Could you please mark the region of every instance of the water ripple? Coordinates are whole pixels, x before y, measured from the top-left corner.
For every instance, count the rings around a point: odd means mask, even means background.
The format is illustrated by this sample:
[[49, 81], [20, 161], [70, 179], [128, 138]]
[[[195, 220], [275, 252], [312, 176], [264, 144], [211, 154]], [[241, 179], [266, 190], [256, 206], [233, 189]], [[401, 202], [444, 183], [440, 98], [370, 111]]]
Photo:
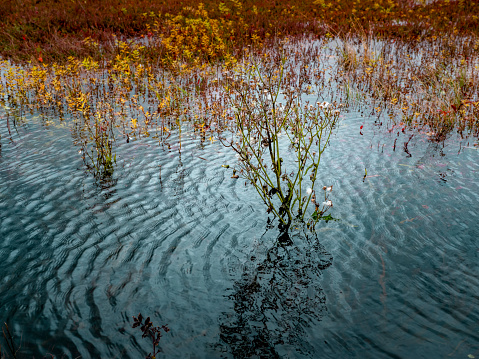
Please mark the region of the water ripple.
[[[111, 184], [99, 186], [83, 168], [83, 163], [65, 127], [46, 127], [34, 120], [27, 129], [20, 130], [13, 144], [3, 141], [0, 162], [0, 304], [3, 320], [8, 320], [17, 335], [22, 335], [24, 356], [62, 355], [66, 356], [136, 358], [150, 351], [149, 343], [131, 328], [131, 316], [141, 312], [152, 317], [154, 324], [168, 324], [172, 331], [162, 338], [163, 357], [286, 357], [297, 358], [376, 357], [464, 357], [479, 350], [476, 324], [479, 318], [477, 225], [479, 153], [465, 147], [458, 155], [459, 139], [451, 138], [444, 148], [419, 138], [409, 144], [410, 158], [401, 148], [408, 135], [393, 136], [366, 126], [361, 136], [358, 128], [365, 120], [353, 112], [343, 120], [322, 160], [319, 186], [332, 185], [333, 215], [338, 221], [320, 224], [316, 234], [292, 231], [290, 238], [281, 237], [277, 228], [268, 228], [266, 210], [252, 188], [233, 178], [221, 165], [234, 163], [234, 155], [216, 143], [204, 145], [184, 132], [181, 147], [161, 148], [154, 139], [118, 144], [118, 165]], [[178, 143], [179, 135], [172, 134], [171, 143]], [[391, 146], [398, 137], [396, 150]]]

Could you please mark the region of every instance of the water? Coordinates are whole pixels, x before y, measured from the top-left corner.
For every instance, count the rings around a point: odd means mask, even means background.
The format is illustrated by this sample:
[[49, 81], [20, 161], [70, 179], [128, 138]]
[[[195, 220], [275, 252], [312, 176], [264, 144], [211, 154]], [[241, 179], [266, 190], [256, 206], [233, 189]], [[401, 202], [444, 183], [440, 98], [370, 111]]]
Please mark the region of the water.
[[78, 148], [74, 146], [69, 126], [54, 120], [48, 127], [39, 119], [32, 119], [12, 132], [12, 143], [5, 125], [1, 125], [0, 188], [0, 319], [9, 323], [22, 357], [140, 358], [151, 352], [151, 343], [141, 337], [141, 331], [131, 328], [133, 315], [151, 316], [154, 325], [167, 324], [171, 331], [163, 336], [160, 343], [163, 358], [350, 358], [426, 358], [479, 356], [479, 299], [478, 258], [479, 152], [472, 142], [452, 136], [441, 145], [428, 140], [427, 134], [416, 134], [403, 151], [410, 134], [372, 125], [374, 120], [353, 112], [345, 115], [324, 155], [318, 186], [333, 185], [333, 216], [341, 220], [318, 224], [317, 234], [293, 228], [288, 239], [280, 234], [276, 221], [269, 225], [265, 208], [252, 188], [233, 178], [221, 165], [235, 162], [234, 154], [217, 143], [202, 142], [187, 131], [183, 133], [182, 148], [163, 149], [151, 138], [118, 145], [118, 166], [111, 181], [99, 184], [86, 172]]

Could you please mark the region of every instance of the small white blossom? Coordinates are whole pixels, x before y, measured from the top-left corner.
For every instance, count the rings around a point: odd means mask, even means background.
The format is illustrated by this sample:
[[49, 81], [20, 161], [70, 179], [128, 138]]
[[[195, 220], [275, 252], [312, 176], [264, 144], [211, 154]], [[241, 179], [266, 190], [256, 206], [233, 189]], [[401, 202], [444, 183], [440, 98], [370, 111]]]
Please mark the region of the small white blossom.
[[324, 202], [321, 204], [324, 206], [332, 207], [333, 205], [331, 200], [329, 200]]
[[309, 196], [313, 191], [312, 188], [307, 188], [306, 192]]
[[330, 186], [324, 186], [323, 189], [324, 190], [328, 192], [331, 192], [333, 187], [332, 185]]

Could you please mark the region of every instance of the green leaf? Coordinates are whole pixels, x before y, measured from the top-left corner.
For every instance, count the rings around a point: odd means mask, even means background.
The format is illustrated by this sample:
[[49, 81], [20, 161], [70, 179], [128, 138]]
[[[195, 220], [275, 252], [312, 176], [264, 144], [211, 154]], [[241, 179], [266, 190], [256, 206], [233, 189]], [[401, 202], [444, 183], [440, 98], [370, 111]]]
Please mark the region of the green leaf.
[[326, 215], [328, 216], [323, 216], [319, 219], [325, 221], [326, 223], [330, 221], [339, 221], [339, 219], [333, 218], [331, 214]]

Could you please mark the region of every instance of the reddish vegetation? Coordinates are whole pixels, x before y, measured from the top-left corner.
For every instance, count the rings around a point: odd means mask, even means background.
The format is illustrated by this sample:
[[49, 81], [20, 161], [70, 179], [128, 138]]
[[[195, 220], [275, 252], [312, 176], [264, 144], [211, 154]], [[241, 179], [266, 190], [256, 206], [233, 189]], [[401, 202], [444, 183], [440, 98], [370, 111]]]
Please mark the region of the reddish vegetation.
[[[366, 0], [317, 0], [265, 1], [214, 0], [204, 2], [210, 18], [232, 21], [236, 34], [226, 34], [229, 46], [236, 47], [252, 41], [256, 35], [262, 40], [274, 35], [299, 35], [310, 33], [318, 35], [347, 33], [356, 28], [361, 28], [382, 37], [390, 37], [405, 40], [419, 40], [425, 37], [447, 33], [461, 36], [475, 34], [479, 31], [479, 4], [474, 1], [438, 1], [422, 5], [420, 1]], [[30, 60], [41, 48], [44, 61], [64, 59], [68, 56], [81, 56], [92, 55], [92, 48], [82, 43], [83, 39], [89, 37], [104, 45], [104, 55], [108, 55], [113, 34], [128, 37], [153, 35], [149, 29], [157, 22], [164, 31], [165, 14], [179, 15], [188, 7], [197, 8], [199, 2], [190, 0], [177, 1], [173, 0], [73, 0], [69, 1], [47, 0], [3, 0], [0, 9], [0, 54], [7, 58], [19, 60]]]

